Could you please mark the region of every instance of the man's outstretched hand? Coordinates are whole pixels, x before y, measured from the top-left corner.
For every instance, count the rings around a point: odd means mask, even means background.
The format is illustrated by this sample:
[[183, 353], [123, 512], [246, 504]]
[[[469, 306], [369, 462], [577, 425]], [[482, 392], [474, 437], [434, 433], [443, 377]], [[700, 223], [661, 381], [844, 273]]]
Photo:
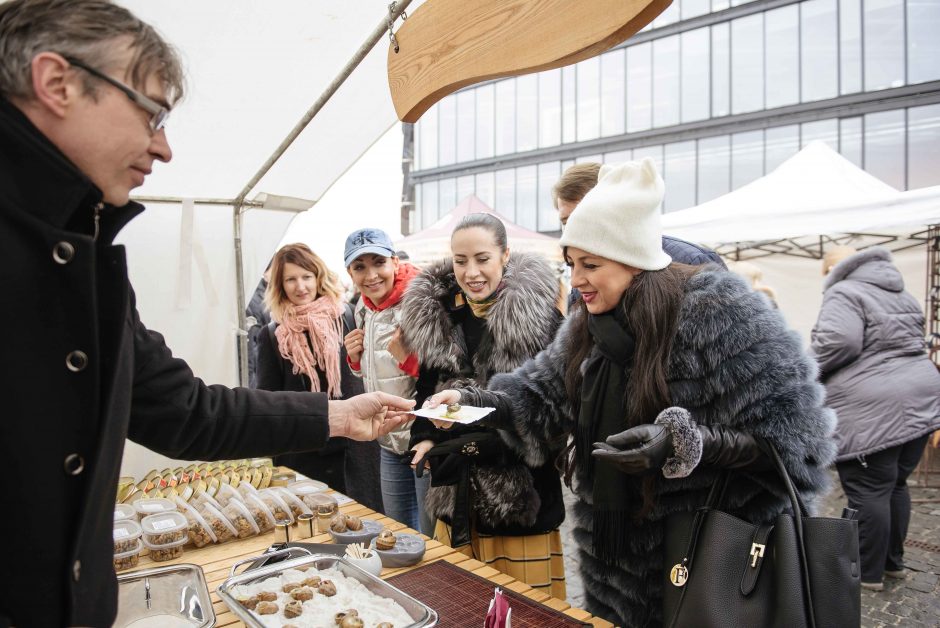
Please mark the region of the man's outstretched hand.
[[414, 401], [381, 392], [372, 392], [358, 395], [347, 400], [329, 400], [329, 418], [330, 436], [341, 436], [360, 441], [373, 440], [394, 430], [411, 419], [409, 412], [416, 405]]

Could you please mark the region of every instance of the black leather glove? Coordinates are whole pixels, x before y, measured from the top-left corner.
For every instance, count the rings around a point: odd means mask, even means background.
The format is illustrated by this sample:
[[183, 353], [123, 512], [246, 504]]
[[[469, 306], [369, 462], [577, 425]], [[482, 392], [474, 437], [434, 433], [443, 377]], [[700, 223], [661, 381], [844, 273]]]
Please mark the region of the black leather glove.
[[610, 461], [627, 474], [639, 474], [661, 469], [666, 478], [685, 478], [700, 464], [723, 469], [743, 469], [757, 471], [773, 468], [772, 460], [760, 447], [757, 439], [749, 433], [723, 426], [697, 426], [686, 409], [672, 407], [661, 412], [654, 423], [634, 427], [608, 437], [605, 443], [595, 443], [592, 454], [596, 459]]
[[773, 467], [772, 459], [759, 445], [754, 436], [748, 433], [722, 426], [697, 426], [702, 438], [702, 456], [700, 464], [727, 469], [767, 470]]
[[674, 455], [674, 450], [672, 433], [666, 426], [658, 424], [646, 424], [631, 428], [608, 437], [604, 443], [594, 443], [593, 457], [597, 460], [606, 461], [615, 465], [622, 471], [629, 474], [641, 474], [661, 470], [667, 459]]

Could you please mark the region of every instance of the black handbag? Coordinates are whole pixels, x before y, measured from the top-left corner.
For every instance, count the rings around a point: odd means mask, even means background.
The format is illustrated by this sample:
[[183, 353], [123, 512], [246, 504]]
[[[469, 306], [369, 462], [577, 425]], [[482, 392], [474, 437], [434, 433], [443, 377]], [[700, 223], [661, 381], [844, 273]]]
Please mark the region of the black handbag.
[[725, 627], [850, 628], [860, 626], [860, 575], [858, 523], [854, 518], [809, 517], [775, 448], [764, 441], [791, 502], [793, 514], [783, 512], [770, 524], [756, 525], [740, 519], [718, 509], [730, 474], [726, 472], [712, 487], [705, 505], [693, 513], [678, 513], [667, 518], [664, 545], [665, 580], [663, 601], [664, 625], [671, 628], [694, 627], [698, 628]]

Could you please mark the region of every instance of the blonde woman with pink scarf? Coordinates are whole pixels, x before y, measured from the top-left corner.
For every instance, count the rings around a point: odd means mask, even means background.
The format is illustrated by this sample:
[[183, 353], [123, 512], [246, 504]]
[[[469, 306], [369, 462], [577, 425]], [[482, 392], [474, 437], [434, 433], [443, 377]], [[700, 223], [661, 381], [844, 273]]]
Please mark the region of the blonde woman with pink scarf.
[[[275, 254], [271, 267], [271, 278], [264, 298], [274, 321], [258, 335], [257, 387], [264, 390], [326, 392], [331, 399], [345, 399], [363, 392], [362, 381], [353, 375], [348, 367], [343, 338], [354, 325], [351, 306], [343, 302], [339, 279], [309, 247], [300, 243], [285, 245]], [[379, 466], [379, 445], [375, 442], [356, 442], [343, 438], [331, 438], [325, 448], [313, 453], [297, 453], [278, 456], [275, 461], [309, 477], [322, 481], [369, 507], [382, 512]]]

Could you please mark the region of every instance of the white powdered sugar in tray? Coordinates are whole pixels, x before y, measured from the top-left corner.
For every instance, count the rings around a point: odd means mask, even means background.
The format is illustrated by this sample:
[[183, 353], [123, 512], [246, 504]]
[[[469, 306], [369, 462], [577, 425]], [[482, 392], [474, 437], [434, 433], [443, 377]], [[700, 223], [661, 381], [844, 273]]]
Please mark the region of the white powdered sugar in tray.
[[[337, 628], [335, 617], [337, 613], [355, 609], [367, 628], [383, 622], [389, 623], [396, 628], [403, 628], [414, 623], [414, 619], [395, 601], [372, 593], [358, 580], [346, 576], [334, 569], [319, 570], [312, 568], [304, 572], [294, 569], [287, 569], [279, 576], [266, 579], [260, 582], [232, 587], [231, 594], [237, 599], [247, 599], [265, 592], [276, 592], [278, 610], [275, 614], [262, 615], [255, 611], [249, 611], [265, 627], [276, 628], [286, 625], [309, 628]], [[311, 600], [302, 601], [303, 613], [296, 617], [286, 617], [284, 611], [287, 603], [294, 601], [290, 594], [283, 591], [284, 586], [293, 583], [299, 583], [314, 576], [333, 581], [337, 594], [330, 596], [315, 592]]]

